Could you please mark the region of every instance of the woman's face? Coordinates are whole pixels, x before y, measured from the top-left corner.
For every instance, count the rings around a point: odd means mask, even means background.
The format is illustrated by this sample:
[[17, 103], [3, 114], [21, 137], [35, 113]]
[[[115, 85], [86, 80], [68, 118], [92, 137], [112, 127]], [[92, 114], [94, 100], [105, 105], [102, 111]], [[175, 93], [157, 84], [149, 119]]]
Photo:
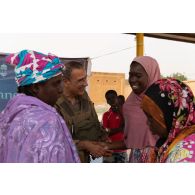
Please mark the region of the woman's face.
[[152, 116], [145, 112], [145, 113], [147, 117], [147, 123], [149, 127], [151, 132], [152, 132], [153, 135], [157, 135], [162, 138], [166, 138], [168, 137], [168, 133], [166, 128], [162, 127]]
[[52, 106], [54, 106], [58, 98], [62, 95], [63, 91], [63, 84], [62, 75], [60, 75], [55, 77], [54, 77], [41, 84], [42, 83], [38, 83], [37, 87], [37, 91], [36, 96], [37, 97], [44, 102]]
[[131, 67], [130, 65], [129, 79], [129, 83], [134, 93], [138, 95], [140, 94], [147, 88], [148, 84], [148, 76], [144, 68], [140, 64], [136, 62], [132, 62]]

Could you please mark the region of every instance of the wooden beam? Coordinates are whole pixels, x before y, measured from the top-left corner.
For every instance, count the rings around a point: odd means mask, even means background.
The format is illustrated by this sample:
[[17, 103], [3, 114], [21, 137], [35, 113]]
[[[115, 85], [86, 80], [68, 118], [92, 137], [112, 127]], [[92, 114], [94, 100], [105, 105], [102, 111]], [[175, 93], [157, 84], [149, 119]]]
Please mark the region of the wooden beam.
[[[177, 41], [191, 43], [195, 43], [195, 33], [144, 33], [145, 38], [146, 37], [150, 37], [154, 38], [163, 39], [175, 41]], [[124, 33], [127, 34], [132, 34], [136, 35], [136, 33]]]

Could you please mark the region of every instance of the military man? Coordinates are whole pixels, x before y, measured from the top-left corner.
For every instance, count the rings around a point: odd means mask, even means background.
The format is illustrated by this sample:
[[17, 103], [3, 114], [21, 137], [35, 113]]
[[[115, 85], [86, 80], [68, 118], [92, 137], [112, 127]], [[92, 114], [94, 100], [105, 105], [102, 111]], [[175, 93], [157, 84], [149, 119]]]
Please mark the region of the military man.
[[101, 126], [92, 101], [90, 99], [85, 89], [87, 85], [87, 75], [85, 67], [80, 62], [72, 61], [65, 64], [65, 68], [63, 72], [64, 80], [64, 89], [63, 94], [58, 100], [56, 104], [56, 108], [63, 117], [71, 133], [77, 147], [81, 161], [82, 162], [90, 162], [90, 154], [93, 158], [97, 157], [110, 155], [111, 151], [107, 150], [104, 145], [99, 142], [105, 140], [105, 133]]

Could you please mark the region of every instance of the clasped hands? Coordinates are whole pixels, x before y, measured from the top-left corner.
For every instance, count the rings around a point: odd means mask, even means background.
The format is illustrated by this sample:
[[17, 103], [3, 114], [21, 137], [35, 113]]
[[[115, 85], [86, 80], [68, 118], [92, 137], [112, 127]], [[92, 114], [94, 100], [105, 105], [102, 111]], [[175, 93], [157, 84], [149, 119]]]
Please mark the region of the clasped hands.
[[104, 156], [104, 157], [111, 156], [113, 152], [113, 151], [109, 149], [107, 144], [106, 142], [90, 141], [83, 141], [85, 146], [84, 148], [92, 155], [92, 157], [98, 158]]

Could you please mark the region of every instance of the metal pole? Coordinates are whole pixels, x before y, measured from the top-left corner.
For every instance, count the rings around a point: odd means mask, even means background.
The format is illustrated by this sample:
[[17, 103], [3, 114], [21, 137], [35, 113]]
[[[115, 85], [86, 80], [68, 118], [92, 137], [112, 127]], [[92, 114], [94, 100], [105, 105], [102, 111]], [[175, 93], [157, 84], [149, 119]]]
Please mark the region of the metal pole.
[[136, 33], [136, 45], [137, 43], [136, 50], [136, 56], [143, 56], [144, 54], [144, 33]]

